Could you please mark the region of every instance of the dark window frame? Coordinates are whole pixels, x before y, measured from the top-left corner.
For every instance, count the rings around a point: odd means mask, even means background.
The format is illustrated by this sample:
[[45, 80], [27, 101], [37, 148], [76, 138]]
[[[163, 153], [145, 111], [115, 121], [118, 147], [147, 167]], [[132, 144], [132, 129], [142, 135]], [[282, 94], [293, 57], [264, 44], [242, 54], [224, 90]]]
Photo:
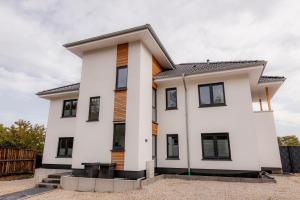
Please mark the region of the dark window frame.
[[[166, 88], [165, 92], [166, 98], [166, 110], [174, 110], [178, 109], [177, 104], [178, 103], [177, 100], [177, 88], [175, 87], [171, 88]], [[172, 107], [171, 108], [168, 104], [168, 92], [174, 90], [176, 91], [176, 106]]]
[[[125, 144], [126, 128], [126, 123], [122, 123], [124, 122], [120, 123], [114, 123], [113, 128], [113, 136], [112, 147], [112, 151], [115, 152], [119, 151], [120, 152], [124, 152], [125, 150], [125, 145], [127, 144]], [[124, 125], [124, 147], [118, 148], [116, 148], [114, 144], [115, 140], [115, 134], [116, 126], [119, 125]]]
[[[154, 92], [155, 96], [155, 101], [154, 105], [155, 103], [154, 107], [152, 102], [152, 109], [156, 110], [155, 111], [155, 116], [153, 119], [153, 115], [152, 118], [152, 122], [156, 123], [157, 121], [157, 89], [153, 88], [152, 87], [152, 92]], [[156, 120], [153, 120], [154, 118]]]
[[[128, 75], [128, 65], [123, 65], [125, 66], [121, 66], [117, 67], [116, 72], [116, 77], [115, 90], [125, 90], [127, 89]], [[126, 86], [124, 87], [119, 87], [118, 84], [119, 74], [119, 70], [124, 69], [126, 68], [127, 69], [126, 82]]]
[[[202, 160], [215, 160], [228, 161], [232, 161], [231, 156], [230, 140], [229, 133], [227, 132], [224, 132], [220, 133], [201, 133], [201, 137], [202, 153]], [[224, 137], [225, 136], [227, 137], [229, 153], [228, 157], [222, 157], [218, 156], [218, 152], [217, 139], [218, 136]], [[216, 154], [212, 157], [206, 157], [204, 154], [204, 148], [203, 141], [205, 136], [208, 136], [213, 137], [214, 147], [214, 154]]]
[[[58, 140], [57, 154], [57, 158], [72, 158], [73, 151], [74, 141], [74, 137], [59, 137]], [[62, 155], [59, 154], [60, 150], [60, 145], [62, 140], [66, 140], [66, 144], [65, 153], [66, 154]], [[69, 157], [68, 154], [68, 143], [71, 138], [72, 140], [72, 153]]]
[[[199, 103], [199, 107], [213, 107], [222, 106], [226, 106], [225, 90], [224, 83], [225, 82], [217, 82], [219, 83], [204, 84], [198, 85], [198, 93]], [[224, 103], [214, 103], [213, 89], [213, 85], [214, 86], [217, 85], [222, 85], [223, 93], [223, 95]], [[200, 88], [202, 87], [209, 87], [210, 99], [210, 104], [202, 104], [201, 101], [201, 95]]]
[[[167, 154], [167, 158], [165, 159], [170, 160], [179, 160], [179, 153], [180, 155], [179, 146], [179, 138], [178, 134], [167, 134], [166, 137], [166, 142]], [[178, 156], [170, 156], [169, 153], [168, 138], [171, 137], [172, 137], [175, 136], [177, 137], [178, 147]]]
[[[62, 118], [65, 118], [76, 117], [77, 113], [78, 99], [67, 99], [63, 101], [62, 116]], [[71, 115], [70, 116], [66, 116], [64, 115], [65, 107], [66, 102], [71, 102], [71, 111], [70, 109], [71, 113], [70, 111]], [[75, 115], [72, 115], [72, 110], [73, 112], [72, 106], [74, 101], [77, 101], [76, 108], [76, 110]]]
[[[100, 96], [93, 96], [95, 97], [90, 97], [89, 106], [89, 111], [88, 118], [87, 122], [99, 121], [100, 107]], [[91, 119], [91, 103], [93, 99], [99, 99], [99, 103], [98, 114], [97, 119]]]

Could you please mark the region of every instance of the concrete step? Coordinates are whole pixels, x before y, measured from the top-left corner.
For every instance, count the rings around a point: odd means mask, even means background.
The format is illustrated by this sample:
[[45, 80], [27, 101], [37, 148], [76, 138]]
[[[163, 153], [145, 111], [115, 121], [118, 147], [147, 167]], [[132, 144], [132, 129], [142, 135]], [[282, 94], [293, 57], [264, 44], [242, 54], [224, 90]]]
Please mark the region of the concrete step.
[[54, 178], [45, 178], [41, 181], [44, 183], [55, 183], [60, 184], [60, 179]]
[[52, 174], [48, 175], [48, 178], [60, 179], [62, 175], [63, 177], [63, 174], [62, 174]]
[[39, 183], [37, 186], [41, 188], [46, 188], [44, 187], [49, 188], [58, 188], [59, 184], [55, 183]]

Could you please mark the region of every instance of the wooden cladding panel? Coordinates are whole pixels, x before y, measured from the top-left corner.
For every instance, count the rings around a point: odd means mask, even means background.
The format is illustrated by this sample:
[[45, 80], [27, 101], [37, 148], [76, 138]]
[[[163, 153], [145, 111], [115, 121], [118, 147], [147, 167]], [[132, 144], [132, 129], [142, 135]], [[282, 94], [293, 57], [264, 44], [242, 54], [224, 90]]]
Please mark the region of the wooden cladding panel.
[[[162, 71], [162, 69], [160, 65], [157, 60], [156, 60], [154, 56], [152, 56], [152, 81], [153, 79], [152, 83], [152, 87], [156, 89], [157, 89], [157, 85], [154, 81], [154, 76]], [[152, 133], [153, 135], [157, 135], [158, 131], [158, 124], [156, 123], [152, 123]]]
[[[114, 103], [114, 121], [116, 121], [121, 122], [119, 121], [125, 122], [126, 120], [126, 108], [127, 90], [115, 90]], [[116, 67], [119, 67], [128, 65], [128, 43], [124, 44], [120, 44], [117, 46], [117, 50]], [[113, 163], [116, 163], [116, 170], [124, 170], [124, 164], [125, 152], [111, 152], [111, 159]]]
[[125, 121], [126, 117], [126, 105], [127, 91], [125, 90], [121, 91], [115, 91], [114, 106], [114, 121]]
[[152, 75], [154, 79], [154, 76], [162, 71], [162, 69], [160, 65], [156, 59], [154, 59], [156, 58], [152, 56]]
[[116, 163], [116, 168], [114, 169], [119, 170], [124, 170], [124, 164], [125, 152], [112, 152], [112, 163]]
[[158, 124], [153, 122], [152, 123], [152, 133], [153, 135], [157, 135], [158, 131]]
[[124, 43], [126, 44], [119, 44], [117, 47], [117, 67], [122, 66], [128, 65], [128, 43]]

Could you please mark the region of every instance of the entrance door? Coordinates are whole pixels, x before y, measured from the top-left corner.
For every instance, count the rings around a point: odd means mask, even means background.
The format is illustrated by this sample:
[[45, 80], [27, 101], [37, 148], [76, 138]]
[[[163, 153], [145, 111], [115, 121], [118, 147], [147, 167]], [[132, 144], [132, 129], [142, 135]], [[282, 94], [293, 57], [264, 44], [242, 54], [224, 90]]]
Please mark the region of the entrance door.
[[157, 165], [157, 137], [156, 135], [152, 135], [152, 158], [154, 161], [154, 167], [158, 166]]

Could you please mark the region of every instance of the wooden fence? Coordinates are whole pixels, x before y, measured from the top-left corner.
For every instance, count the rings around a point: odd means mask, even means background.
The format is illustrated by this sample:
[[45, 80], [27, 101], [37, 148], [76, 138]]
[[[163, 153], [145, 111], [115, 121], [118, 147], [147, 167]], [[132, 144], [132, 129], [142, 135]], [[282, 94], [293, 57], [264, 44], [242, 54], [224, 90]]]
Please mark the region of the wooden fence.
[[1, 176], [17, 174], [30, 173], [34, 173], [35, 166], [36, 152], [32, 150], [22, 149], [2, 148], [0, 148], [0, 178]]

